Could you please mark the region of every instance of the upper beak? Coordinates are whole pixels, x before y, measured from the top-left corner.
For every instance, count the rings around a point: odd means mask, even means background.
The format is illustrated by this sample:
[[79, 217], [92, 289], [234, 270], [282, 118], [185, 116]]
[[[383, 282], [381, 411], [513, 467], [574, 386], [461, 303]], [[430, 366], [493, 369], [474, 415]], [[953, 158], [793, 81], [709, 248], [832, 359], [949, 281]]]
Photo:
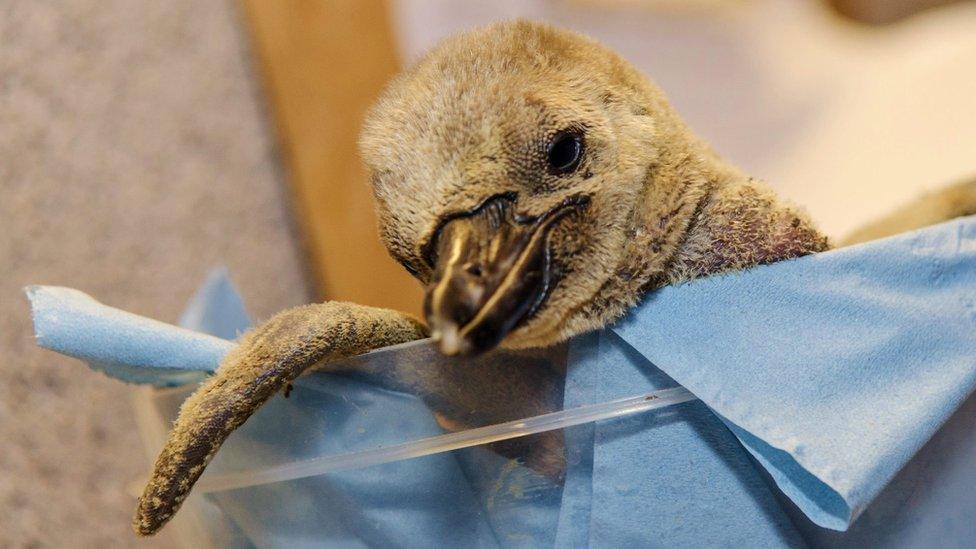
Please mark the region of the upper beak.
[[432, 338], [445, 355], [480, 353], [494, 348], [514, 329], [537, 310], [547, 297], [553, 282], [549, 238], [552, 230], [563, 217], [589, 204], [586, 196], [576, 196], [564, 201], [541, 216], [521, 219], [515, 214], [513, 197], [501, 196], [491, 199], [472, 211], [453, 217], [443, 225], [435, 236], [434, 247], [436, 254], [433, 278], [426, 290], [424, 307]]

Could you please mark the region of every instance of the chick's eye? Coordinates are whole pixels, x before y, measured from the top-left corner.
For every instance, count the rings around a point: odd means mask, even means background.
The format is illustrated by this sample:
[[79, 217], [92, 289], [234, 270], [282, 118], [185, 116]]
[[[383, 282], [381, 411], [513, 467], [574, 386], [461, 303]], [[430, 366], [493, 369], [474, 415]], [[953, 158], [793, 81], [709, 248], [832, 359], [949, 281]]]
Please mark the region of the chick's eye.
[[582, 136], [577, 133], [570, 131], [563, 131], [556, 134], [553, 138], [548, 147], [547, 156], [547, 161], [550, 172], [558, 175], [570, 173], [576, 170], [579, 166], [583, 156], [584, 146]]

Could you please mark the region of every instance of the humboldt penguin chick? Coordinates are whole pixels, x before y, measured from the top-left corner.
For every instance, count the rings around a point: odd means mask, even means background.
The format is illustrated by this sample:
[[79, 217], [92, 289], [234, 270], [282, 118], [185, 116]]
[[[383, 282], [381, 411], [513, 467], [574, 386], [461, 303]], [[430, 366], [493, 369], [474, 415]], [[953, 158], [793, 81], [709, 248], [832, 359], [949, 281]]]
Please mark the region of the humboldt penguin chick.
[[426, 317], [442, 350], [448, 354], [480, 351], [499, 343], [509, 348], [546, 345], [609, 323], [638, 301], [646, 289], [710, 274], [790, 258], [826, 249], [828, 243], [801, 211], [781, 203], [766, 187], [721, 160], [708, 146], [692, 134], [655, 86], [610, 49], [577, 34], [524, 21], [497, 25], [447, 40], [392, 84], [367, 117], [360, 143], [371, 173], [380, 219], [381, 237], [392, 255], [427, 285]]
[[[548, 346], [585, 331], [600, 328], [617, 319], [650, 289], [710, 274], [782, 260], [827, 249], [827, 241], [802, 212], [779, 201], [766, 187], [724, 162], [688, 130], [656, 87], [610, 49], [575, 33], [523, 21], [496, 25], [448, 39], [390, 85], [366, 119], [360, 145], [372, 176], [381, 236], [390, 253], [426, 286], [425, 314], [435, 342], [445, 354], [474, 354], [496, 347], [521, 348]], [[427, 336], [427, 326], [399, 312], [333, 302], [284, 311], [246, 336], [215, 372], [184, 404], [139, 504], [133, 527], [142, 535], [152, 534], [173, 515], [225, 438], [265, 401], [302, 373], [325, 369], [337, 358]], [[407, 385], [431, 391], [436, 384], [401, 379]]]

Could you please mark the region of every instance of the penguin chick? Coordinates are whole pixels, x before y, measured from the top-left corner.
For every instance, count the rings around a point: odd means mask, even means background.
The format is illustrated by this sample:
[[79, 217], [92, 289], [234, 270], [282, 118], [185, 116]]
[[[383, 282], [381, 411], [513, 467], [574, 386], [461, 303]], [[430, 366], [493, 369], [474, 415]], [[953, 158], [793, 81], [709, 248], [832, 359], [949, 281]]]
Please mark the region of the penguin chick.
[[[520, 21], [499, 24], [448, 39], [391, 84], [366, 118], [360, 147], [371, 174], [381, 236], [390, 253], [426, 286], [425, 315], [439, 349], [446, 354], [476, 354], [498, 346], [516, 349], [548, 346], [615, 321], [650, 289], [710, 274], [782, 260], [827, 249], [827, 241], [802, 212], [779, 201], [767, 188], [725, 163], [687, 129], [659, 90], [616, 54], [586, 37], [547, 26]], [[214, 374], [184, 404], [139, 503], [134, 525], [139, 534], [153, 534], [173, 515], [225, 438], [272, 395], [304, 372], [328, 368], [331, 360], [426, 336], [426, 327], [401, 313], [335, 302], [284, 311], [243, 339]], [[450, 373], [433, 371], [417, 378], [414, 371], [397, 371], [395, 382], [449, 404], [455, 384], [437, 382]], [[470, 377], [473, 392], [489, 387], [536, 385]], [[499, 398], [498, 393], [478, 396], [501, 403], [532, 399], [528, 396]]]
[[367, 116], [361, 138], [362, 153], [371, 173], [383, 240], [392, 255], [427, 286], [425, 313], [434, 338], [446, 354], [478, 352], [499, 344], [508, 348], [545, 346], [616, 320], [651, 288], [707, 275], [790, 258], [827, 249], [827, 241], [803, 212], [778, 200], [765, 186], [726, 163], [691, 132], [667, 102], [662, 92], [611, 50], [579, 34], [519, 20], [449, 38], [392, 83]]

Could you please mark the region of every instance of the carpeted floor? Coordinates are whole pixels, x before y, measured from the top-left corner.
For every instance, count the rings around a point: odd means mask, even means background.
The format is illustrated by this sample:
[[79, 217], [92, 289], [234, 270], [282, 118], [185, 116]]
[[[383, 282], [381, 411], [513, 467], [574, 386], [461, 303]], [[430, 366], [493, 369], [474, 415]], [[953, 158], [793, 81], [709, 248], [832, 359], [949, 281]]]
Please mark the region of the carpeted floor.
[[20, 287], [36, 283], [74, 286], [109, 304], [171, 322], [212, 265], [227, 264], [257, 319], [311, 298], [259, 92], [235, 3], [134, 0], [42, 2], [34, 0], [0, 0], [0, 547], [44, 546], [57, 547], [171, 546], [172, 535], [139, 544], [128, 526], [135, 499], [125, 491], [128, 484], [147, 472], [148, 464], [130, 412], [130, 388], [33, 345], [27, 304]]

